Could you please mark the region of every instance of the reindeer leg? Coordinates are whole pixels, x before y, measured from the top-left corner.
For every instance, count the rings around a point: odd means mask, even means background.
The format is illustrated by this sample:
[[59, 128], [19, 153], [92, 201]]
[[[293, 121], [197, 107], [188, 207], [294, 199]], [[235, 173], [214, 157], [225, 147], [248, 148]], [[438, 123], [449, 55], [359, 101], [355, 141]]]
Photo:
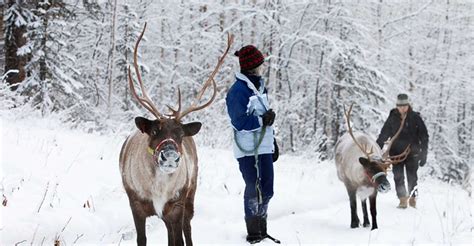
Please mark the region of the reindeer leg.
[[377, 213], [376, 208], [376, 199], [377, 193], [376, 193], [369, 197], [370, 205], [370, 209], [372, 220], [372, 226], [371, 230], [378, 229], [376, 217]]
[[359, 227], [359, 219], [357, 215], [357, 210], [356, 195], [356, 191], [348, 188], [346, 186], [348, 194], [349, 195], [351, 212], [351, 228], [355, 228]]
[[174, 240], [175, 242], [174, 236], [172, 224], [168, 221], [163, 218], [163, 220], [167, 229], [168, 241], [168, 245], [174, 245]]
[[186, 203], [184, 214], [183, 229], [185, 240], [187, 246], [192, 246], [193, 244], [191, 234], [191, 219], [193, 218], [194, 212], [194, 208], [193, 199], [195, 198], [187, 198]]
[[135, 192], [125, 187], [126, 192], [129, 200], [129, 204], [131, 209], [134, 221], [136, 231], [137, 235], [137, 245], [146, 245], [147, 241], [146, 234], [146, 228], [145, 226], [146, 222], [146, 218], [152, 215], [155, 215], [156, 213], [151, 202], [147, 201], [140, 200], [137, 196]]
[[183, 236], [182, 238], [183, 230], [183, 218], [184, 214], [183, 205], [181, 202], [175, 202], [173, 203], [169, 203], [165, 205], [163, 216], [163, 219], [167, 228], [168, 234], [168, 246], [184, 246]]
[[170, 222], [169, 221], [165, 221], [165, 224], [167, 228], [168, 236], [168, 245], [171, 246], [183, 246], [184, 244], [184, 242], [182, 236], [182, 223], [176, 221]]
[[368, 217], [367, 206], [366, 200], [368, 199], [365, 199], [361, 200], [362, 209], [363, 213], [363, 227], [367, 227], [371, 225], [370, 224]]
[[141, 215], [138, 211], [137, 209], [132, 206], [132, 213], [135, 225], [137, 236], [137, 245], [142, 246], [146, 245], [147, 240], [146, 235], [146, 229], [145, 225], [146, 221], [146, 216]]

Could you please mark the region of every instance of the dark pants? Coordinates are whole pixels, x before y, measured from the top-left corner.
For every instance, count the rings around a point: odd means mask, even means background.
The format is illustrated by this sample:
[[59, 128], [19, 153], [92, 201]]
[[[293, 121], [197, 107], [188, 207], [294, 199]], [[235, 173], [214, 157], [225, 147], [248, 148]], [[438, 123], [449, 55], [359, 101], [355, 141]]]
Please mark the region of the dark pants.
[[[237, 159], [239, 163], [239, 167], [246, 185], [244, 195], [244, 202], [245, 218], [260, 217], [267, 215], [268, 204], [273, 195], [273, 178], [274, 178], [272, 154], [263, 154], [258, 156], [259, 182], [257, 182], [257, 170], [255, 167], [255, 156], [248, 156]], [[257, 184], [259, 184], [262, 195], [262, 204], [258, 202]]]
[[[411, 196], [416, 198], [417, 192], [412, 190], [417, 186], [418, 176], [417, 178], [418, 158], [413, 156], [409, 156], [404, 162], [393, 165], [393, 171], [396, 190], [398, 198], [403, 197]], [[406, 168], [408, 188], [409, 193], [408, 194], [405, 185], [405, 170]]]

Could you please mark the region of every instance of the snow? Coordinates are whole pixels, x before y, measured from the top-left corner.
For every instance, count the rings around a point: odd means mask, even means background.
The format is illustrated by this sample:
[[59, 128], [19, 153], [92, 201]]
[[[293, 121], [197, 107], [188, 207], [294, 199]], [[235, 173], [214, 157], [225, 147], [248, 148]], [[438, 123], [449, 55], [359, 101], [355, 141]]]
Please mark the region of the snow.
[[[33, 118], [21, 120], [1, 116], [0, 169], [1, 191], [7, 201], [6, 206], [1, 206], [0, 245], [13, 245], [19, 242], [37, 245], [42, 244], [51, 245], [57, 238], [63, 245], [108, 244], [135, 245], [134, 227], [127, 196], [122, 188], [118, 164], [119, 151], [127, 134], [104, 135], [88, 134], [75, 130], [67, 130], [55, 121]], [[379, 229], [372, 231], [368, 228], [350, 229], [350, 213], [348, 197], [343, 184], [338, 180], [333, 160], [321, 162], [303, 156], [282, 155], [275, 165], [275, 197], [270, 201], [268, 224], [269, 234], [281, 240], [283, 245], [322, 244], [456, 244], [472, 245], [472, 201], [467, 192], [458, 187], [429, 178], [422, 167], [420, 173], [418, 208], [396, 209], [398, 202], [393, 188], [388, 194], [379, 194], [377, 201]], [[230, 149], [213, 149], [206, 146], [198, 146], [199, 166], [198, 188], [195, 203], [195, 215], [192, 221], [194, 245], [246, 245], [245, 238], [246, 233], [243, 217], [243, 194], [244, 184], [236, 162]], [[147, 220], [147, 236], [149, 244], [167, 244], [165, 224], [155, 216]], [[259, 245], [274, 245], [272, 241], [266, 240]], [[393, 176], [390, 172], [388, 179], [393, 186]], [[358, 202], [358, 213], [362, 221], [362, 214]]]
[[17, 49], [17, 56], [24, 56], [30, 54], [32, 52], [32, 48], [33, 48], [31, 43], [28, 43], [22, 46]]

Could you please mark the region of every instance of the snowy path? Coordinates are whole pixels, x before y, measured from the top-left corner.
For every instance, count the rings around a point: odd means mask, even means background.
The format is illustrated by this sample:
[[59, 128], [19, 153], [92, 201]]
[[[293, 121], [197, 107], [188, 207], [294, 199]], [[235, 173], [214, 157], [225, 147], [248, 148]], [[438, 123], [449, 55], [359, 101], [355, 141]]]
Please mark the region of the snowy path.
[[[18, 242], [51, 245], [55, 239], [63, 240], [63, 245], [81, 244], [135, 244], [133, 222], [126, 195], [122, 188], [118, 167], [118, 154], [125, 136], [101, 136], [57, 129], [47, 122], [33, 123], [23, 122], [11, 123], [1, 120], [0, 171], [1, 189], [7, 200], [7, 206], [1, 206], [0, 245], [13, 245]], [[378, 230], [372, 231], [366, 228], [349, 229], [350, 215], [348, 198], [343, 184], [337, 179], [333, 161], [320, 163], [301, 157], [284, 155], [275, 165], [275, 195], [270, 204], [269, 213], [269, 233], [282, 241], [284, 245], [315, 244], [423, 244], [427, 243], [444, 244], [472, 244], [472, 201], [465, 192], [456, 186], [452, 186], [430, 179], [420, 178], [418, 209], [399, 210], [395, 208], [397, 201], [394, 191], [378, 196]], [[244, 185], [239, 173], [237, 164], [229, 150], [215, 149], [199, 146], [200, 170], [198, 191], [196, 197], [195, 217], [192, 221], [194, 245], [214, 244], [219, 245], [245, 245], [245, 231], [242, 194]], [[152, 244], [166, 244], [166, 230], [164, 224], [155, 217], [147, 220], [148, 242]], [[269, 241], [265, 241], [259, 245], [275, 245]], [[389, 178], [393, 187], [393, 177]]]

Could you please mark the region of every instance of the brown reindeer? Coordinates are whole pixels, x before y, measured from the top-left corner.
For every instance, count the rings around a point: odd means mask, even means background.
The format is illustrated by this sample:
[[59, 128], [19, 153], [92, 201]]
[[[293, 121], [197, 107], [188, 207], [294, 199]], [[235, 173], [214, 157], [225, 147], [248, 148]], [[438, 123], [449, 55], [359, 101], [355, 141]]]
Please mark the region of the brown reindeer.
[[138, 68], [137, 57], [137, 50], [146, 28], [146, 24], [136, 43], [134, 51], [134, 67], [141, 90], [141, 98], [137, 93], [134, 86], [129, 68], [129, 84], [133, 95], [143, 106], [155, 116], [156, 120], [151, 120], [141, 117], [135, 117], [135, 123], [138, 129], [135, 133], [128, 137], [122, 147], [120, 155], [120, 168], [123, 185], [128, 196], [137, 234], [137, 245], [146, 245], [146, 237], [145, 226], [146, 218], [153, 215], [158, 215], [165, 223], [168, 234], [168, 245], [184, 245], [183, 234], [187, 245], [192, 245], [191, 230], [190, 222], [194, 213], [194, 198], [196, 190], [198, 169], [197, 152], [192, 136], [198, 133], [201, 127], [201, 122], [193, 122], [184, 125], [181, 121], [183, 117], [192, 112], [200, 110], [210, 105], [214, 100], [217, 90], [214, 78], [224, 60], [233, 41], [233, 37], [229, 35], [226, 49], [210, 76], [204, 84], [202, 89], [197, 95], [195, 102], [199, 102], [206, 89], [212, 84], [213, 88], [213, 94], [207, 102], [199, 106], [194, 103], [187, 109], [181, 112], [181, 94], [178, 88], [178, 108], [175, 110], [168, 106], [173, 113], [169, 115], [161, 114], [146, 93]]
[[359, 227], [359, 219], [357, 215], [356, 192], [360, 197], [364, 217], [363, 226], [366, 227], [370, 226], [367, 210], [366, 198], [369, 197], [372, 222], [372, 230], [377, 229], [376, 210], [376, 201], [377, 191], [384, 193], [390, 191], [390, 184], [386, 177], [386, 173], [389, 166], [403, 161], [407, 156], [410, 150], [408, 146], [402, 154], [395, 156], [389, 156], [389, 151], [392, 144], [400, 133], [405, 120], [404, 117], [399, 129], [395, 135], [385, 143], [382, 151], [375, 140], [368, 135], [361, 132], [353, 133], [350, 123], [351, 105], [349, 109], [345, 114], [348, 127], [348, 131], [337, 142], [335, 151], [336, 155], [335, 159], [338, 177], [344, 184], [349, 195], [351, 212], [351, 228], [355, 228]]

